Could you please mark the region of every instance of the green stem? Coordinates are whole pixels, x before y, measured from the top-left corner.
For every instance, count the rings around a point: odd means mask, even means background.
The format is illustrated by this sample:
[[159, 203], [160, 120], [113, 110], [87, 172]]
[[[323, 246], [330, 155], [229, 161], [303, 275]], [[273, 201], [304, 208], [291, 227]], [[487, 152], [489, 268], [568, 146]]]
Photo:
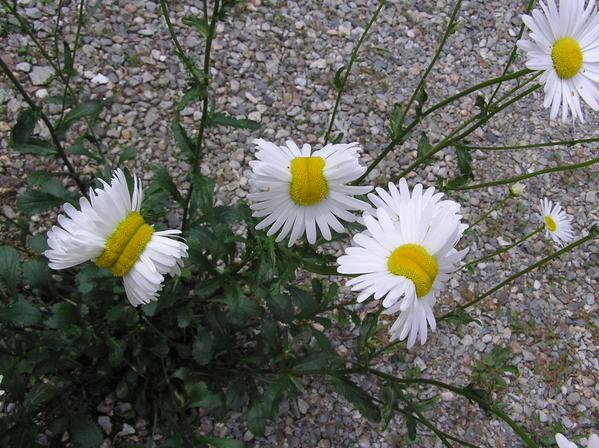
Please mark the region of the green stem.
[[470, 231], [479, 224], [487, 218], [492, 213], [505, 205], [505, 203], [512, 197], [509, 194], [502, 199], [494, 206], [475, 221], [469, 225], [469, 226], [466, 230], [466, 231]]
[[[213, 38], [214, 38], [220, 4], [220, 0], [215, 0], [208, 34], [205, 45], [202, 79], [197, 75], [195, 66], [186, 56], [178, 41], [173, 27], [171, 22], [165, 0], [160, 0], [162, 11], [170, 34], [180, 59], [199, 83], [205, 84], [208, 89], [210, 70], [210, 56]], [[199, 169], [201, 157], [201, 152], [208, 115], [209, 99], [207, 94], [203, 99], [202, 110], [202, 115], [194, 149], [192, 168], [192, 179]], [[192, 213], [190, 211], [190, 203], [194, 188], [192, 181], [185, 198], [183, 208], [182, 229], [184, 232]]]
[[479, 90], [492, 85], [508, 80], [514, 79], [525, 75], [531, 73], [529, 69], [525, 69], [505, 76], [495, 78], [479, 83], [456, 94], [436, 104], [423, 112], [422, 115], [414, 119], [406, 128], [402, 130], [398, 137], [390, 142], [381, 152], [369, 165], [366, 172], [355, 181], [354, 184], [360, 184], [369, 174], [387, 155], [390, 152], [408, 136], [411, 131], [419, 124], [422, 119], [448, 104]]
[[[512, 104], [518, 101], [533, 92], [541, 88], [541, 84], [536, 84], [503, 104], [489, 109], [492, 110], [487, 115], [480, 118], [477, 121], [475, 116], [464, 123], [443, 140], [426, 153], [419, 157], [398, 175], [398, 179], [404, 177], [424, 162], [437, 153], [454, 142], [462, 139], [467, 136], [488, 121], [488, 119], [494, 116]], [[473, 122], [474, 122], [471, 127], [461, 133], [459, 132]]]
[[599, 162], [599, 157], [598, 157], [576, 164], [564, 165], [540, 170], [511, 178], [477, 184], [452, 187], [447, 187], [447, 190], [462, 191], [467, 190], [471, 190], [513, 183], [541, 175], [550, 173], [574, 170], [587, 167]]
[[[502, 74], [505, 75], [508, 71], [511, 65], [516, 57], [518, 45], [514, 45]], [[516, 42], [522, 38], [525, 29], [525, 25], [526, 24], [522, 23], [518, 34], [516, 38]], [[499, 83], [490, 98], [489, 102], [492, 102], [497, 94], [501, 87], [501, 83]], [[534, 4], [535, 0], [529, 0], [527, 6], [525, 13], [527, 14], [530, 12]]]
[[460, 10], [462, 1], [460, 0], [456, 0], [452, 13], [440, 43], [433, 57], [422, 76], [416, 88], [413, 92], [406, 105], [399, 120], [398, 128], [401, 129], [408, 113], [419, 92], [423, 89], [426, 82], [426, 79], [437, 61], [449, 37], [454, 30], [453, 25]]
[[[505, 286], [511, 283], [518, 278], [548, 263], [562, 255], [591, 240], [599, 236], [599, 226], [596, 225], [591, 228], [589, 235], [579, 239], [548, 256], [512, 275], [471, 301], [459, 306], [460, 309], [464, 310], [473, 306]], [[455, 310], [441, 316], [437, 321], [439, 322], [445, 320], [454, 313]]]
[[[185, 66], [188, 72], [199, 84], [203, 84], [207, 79], [203, 79], [199, 76], [197, 68], [193, 62], [189, 59], [179, 42], [170, 19], [168, 8], [165, 0], [160, 0], [161, 10], [167, 26], [169, 34], [175, 46], [177, 55], [179, 59]], [[213, 36], [209, 35], [207, 39], [211, 41]]]
[[529, 239], [533, 236], [539, 233], [543, 230], [543, 227], [539, 227], [521, 238], [515, 242], [509, 245], [504, 247], [484, 256], [466, 263], [462, 267], [462, 269], [466, 268], [470, 266], [475, 265], [481, 262], [495, 257], [496, 256], [506, 252], [518, 245]]
[[584, 138], [586, 139], [567, 140], [552, 142], [546, 142], [540, 143], [519, 145], [509, 146], [476, 146], [464, 145], [463, 148], [470, 150], [497, 151], [512, 150], [521, 150], [528, 149], [541, 148], [549, 146], [571, 146], [582, 143], [592, 143], [599, 142], [599, 138]]
[[407, 379], [399, 378], [373, 368], [368, 368], [367, 372], [384, 379], [388, 381], [404, 384], [427, 384], [451, 391], [468, 399], [478, 404], [483, 409], [493, 414], [508, 424], [527, 446], [531, 448], [538, 448], [538, 446], [524, 430], [504, 412], [496, 407], [492, 404], [485, 401], [468, 389], [450, 385], [436, 380], [420, 378], [413, 378]]
[[[78, 20], [75, 38], [71, 55], [71, 60], [74, 61], [76, 53], [79, 43], [81, 30], [83, 19], [83, 9], [85, 0], [81, 0], [79, 7]], [[63, 119], [66, 106], [67, 93], [69, 89], [69, 84], [73, 70], [73, 67], [70, 67], [66, 74], [65, 87], [63, 94], [60, 121]], [[69, 51], [66, 48], [65, 51]]]
[[57, 152], [82, 194], [86, 196], [87, 194], [85, 186], [79, 177], [73, 166], [69, 160], [65, 150], [64, 149], [50, 120], [31, 98], [29, 95], [2, 59], [0, 57], [0, 67], [29, 106], [34, 110], [38, 111], [42, 120], [47, 128]]
[[325, 134], [325, 145], [328, 143], [334, 122], [346, 84], [348, 78], [361, 46], [365, 39], [371, 27], [378, 17], [382, 9], [385, 4], [386, 0], [379, 0], [379, 4], [370, 20], [368, 22], [365, 28], [353, 49], [347, 66], [345, 69], [337, 94], [336, 100], [330, 120], [328, 128]]

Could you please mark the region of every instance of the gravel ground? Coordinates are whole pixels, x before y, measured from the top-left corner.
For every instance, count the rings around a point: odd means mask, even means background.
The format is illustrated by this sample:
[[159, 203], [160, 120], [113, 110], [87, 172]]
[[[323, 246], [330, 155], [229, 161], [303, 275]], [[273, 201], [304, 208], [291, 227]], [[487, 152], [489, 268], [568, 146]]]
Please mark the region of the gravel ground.
[[[509, 347], [520, 372], [498, 396], [507, 406], [507, 413], [533, 433], [550, 433], [552, 424], [561, 423], [570, 436], [585, 436], [599, 425], [597, 284], [599, 280], [599, 242], [594, 241], [492, 295], [473, 314], [483, 325], [472, 323], [459, 332], [443, 324], [424, 346], [407, 351], [404, 344], [379, 364], [382, 369], [399, 375], [416, 365], [425, 376], [464, 386], [473, 378], [475, 362], [495, 346]], [[208, 155], [202, 165], [202, 172], [216, 177], [218, 201], [229, 202], [244, 198], [248, 191], [249, 165], [253, 151], [252, 139], [259, 137], [279, 142], [289, 138], [318, 145], [334, 103], [333, 76], [348, 59], [352, 48], [376, 5], [374, 1], [309, 0], [297, 2], [253, 0], [236, 9], [219, 28], [213, 47], [212, 83], [217, 110], [262, 122], [260, 131], [210, 130], [207, 137]], [[111, 107], [102, 114], [96, 129], [112, 161], [129, 146], [137, 149], [137, 161], [126, 162], [144, 178], [151, 178], [148, 163], [165, 165], [182, 186], [186, 165], [176, 160], [177, 149], [170, 131], [172, 112], [186, 86], [185, 75], [173, 52], [157, 2], [136, 0], [128, 1], [103, 2], [85, 29], [76, 63], [78, 88], [92, 97], [115, 99]], [[348, 141], [358, 140], [364, 148], [364, 161], [372, 160], [386, 144], [386, 118], [395, 103], [407, 100], [427, 64], [445, 27], [451, 6], [447, 0], [390, 0], [375, 24], [353, 69], [336, 125]], [[366, 422], [351, 406], [316, 379], [308, 381], [303, 398], [282, 404], [280, 415], [267, 429], [265, 438], [254, 438], [244, 426], [242, 415], [235, 415], [225, 424], [204, 420], [201, 428], [216, 435], [236, 437], [255, 447], [407, 447], [405, 423], [396, 418], [386, 429]], [[519, 27], [523, 1], [464, 1], [458, 30], [450, 40], [427, 84], [431, 104], [479, 81], [501, 74]], [[599, 173], [596, 167], [573, 173], [548, 175], [529, 181], [523, 198], [511, 200], [467, 238], [472, 257], [478, 257], [522, 236], [537, 225], [533, 213], [542, 195], [561, 202], [574, 218], [576, 235], [582, 235], [599, 217], [597, 202]], [[488, 145], [522, 144], [586, 136], [599, 136], [599, 113], [587, 113], [587, 123], [574, 125], [550, 122], [538, 92], [502, 113], [470, 137], [473, 144]], [[430, 417], [446, 430], [483, 447], [514, 447], [523, 446], [507, 427], [451, 393], [443, 393]], [[597, 156], [597, 146], [580, 145], [519, 152], [473, 152], [475, 179], [489, 180], [565, 163], [575, 163]], [[439, 313], [555, 249], [547, 239], [538, 237], [492, 262], [480, 265], [475, 274], [456, 275], [437, 308]], [[7, 133], [24, 104], [0, 79], [0, 204], [5, 215], [13, 216], [15, 195], [24, 189], [26, 175], [41, 166], [32, 156], [21, 156], [7, 150]], [[1, 36], [3, 58], [36, 98], [59, 93], [50, 71], [23, 34], [12, 33]], [[422, 128], [434, 143], [477, 109], [471, 96], [427, 119]], [[451, 195], [462, 204], [466, 222], [473, 221], [505, 194], [505, 187]], [[103, 445], [110, 448], [120, 437], [141, 438], [147, 433], [146, 422], [124, 428], [110, 420], [127, 403], [114, 403], [108, 396], [100, 422], [111, 435]], [[199, 60], [204, 43], [180, 23], [184, 14], [197, 14], [200, 3], [187, 1], [171, 6], [172, 19], [184, 49]], [[46, 42], [55, 20], [55, 2], [18, 0], [22, 12], [34, 20], [38, 37]], [[372, 182], [384, 180], [414, 160], [420, 130], [371, 174]], [[436, 156], [435, 163], [411, 174], [409, 180], [433, 184], [437, 176], [454, 175], [457, 161], [451, 148]], [[63, 33], [72, 37], [76, 25], [75, 3], [63, 7]], [[190, 107], [182, 110], [183, 122], [191, 126], [201, 112]], [[352, 347], [353, 330], [334, 335], [338, 345]], [[433, 437], [422, 436], [412, 447], [441, 446]], [[95, 169], [92, 161], [83, 158], [75, 163], [85, 171]], [[37, 217], [38, 228], [43, 229], [49, 217]], [[520, 58], [514, 67], [524, 67]]]

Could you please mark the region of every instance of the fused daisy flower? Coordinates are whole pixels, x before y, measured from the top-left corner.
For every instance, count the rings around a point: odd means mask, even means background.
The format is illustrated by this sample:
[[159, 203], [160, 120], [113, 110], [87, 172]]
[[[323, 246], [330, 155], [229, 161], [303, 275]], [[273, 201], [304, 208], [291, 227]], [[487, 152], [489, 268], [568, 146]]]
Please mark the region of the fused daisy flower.
[[370, 194], [370, 199], [377, 205], [376, 216], [364, 215], [366, 230], [354, 236], [354, 245], [345, 250], [345, 255], [338, 258], [338, 273], [359, 275], [346, 283], [355, 291], [360, 291], [357, 299], [359, 303], [374, 295], [375, 300], [382, 300], [387, 314], [400, 314], [390, 329], [391, 339], [407, 340], [407, 345], [410, 349], [419, 337], [421, 344], [426, 342], [428, 325], [434, 332], [436, 325], [433, 309], [437, 296], [449, 278], [449, 274], [457, 269], [468, 250], [457, 251], [454, 247], [467, 226], [461, 223], [458, 204], [452, 201], [441, 201], [442, 194], [436, 193], [432, 187], [424, 191], [421, 184], [416, 185], [411, 194], [404, 179], [399, 182], [399, 189], [390, 186], [390, 193], [378, 189], [379, 199]]
[[[555, 439], [557, 443], [559, 448], [578, 448], [575, 443], [569, 441], [566, 437], [559, 433], [556, 433]], [[591, 434], [588, 440], [587, 448], [599, 448], [599, 437], [595, 434]]]
[[122, 277], [127, 297], [130, 303], [135, 306], [156, 300], [166, 274], [179, 275], [183, 257], [187, 257], [187, 245], [175, 236], [182, 233], [178, 230], [155, 231], [139, 213], [143, 197], [143, 193], [140, 180], [134, 176], [133, 196], [131, 196], [123, 170], [116, 169], [109, 185], [102, 180], [103, 188], [90, 189], [89, 200], [84, 197], [80, 199], [80, 211], [68, 203], [63, 205], [64, 215], [58, 215], [58, 226], [54, 226], [48, 233], [48, 244], [50, 249], [45, 252], [51, 269], [65, 269], [91, 260], [98, 266], [110, 270], [114, 276]]
[[551, 237], [552, 240], [559, 244], [567, 243], [573, 240], [572, 222], [571, 218], [564, 212], [560, 204], [556, 202], [555, 207], [552, 201], [545, 198], [541, 201], [540, 209], [541, 215], [546, 231], [546, 235]]
[[567, 120], [570, 110], [573, 117], [584, 121], [580, 103], [580, 97], [594, 110], [599, 110], [599, 48], [597, 44], [599, 37], [599, 15], [595, 6], [595, 0], [590, 0], [585, 7], [585, 0], [561, 0], [557, 6], [555, 0], [548, 0], [547, 4], [540, 2], [541, 10], [534, 9], [531, 16], [523, 14], [523, 21], [530, 30], [530, 40], [520, 40], [517, 45], [528, 54], [526, 65], [529, 69], [543, 71], [540, 81], [544, 84], [545, 97], [544, 106], [551, 109], [550, 115], [552, 119], [557, 117], [560, 105], [562, 109], [562, 120]]
[[262, 191], [248, 195], [249, 199], [255, 202], [251, 207], [254, 211], [253, 216], [264, 218], [255, 228], [262, 229], [270, 226], [267, 235], [272, 235], [279, 232], [276, 241], [282, 241], [290, 232], [289, 248], [305, 233], [310, 244], [316, 242], [317, 228], [326, 240], [331, 240], [331, 228], [338, 232], [343, 232], [344, 228], [339, 219], [349, 222], [355, 221], [356, 217], [351, 211], [371, 209], [369, 204], [353, 197], [367, 193], [373, 188], [368, 186], [349, 186], [348, 183], [360, 177], [366, 170], [358, 161], [358, 143], [342, 144], [328, 144], [321, 149], [313, 152], [309, 144], [304, 144], [301, 149], [292, 141], [287, 141], [285, 146], [279, 146], [258, 138], [255, 143], [258, 150], [256, 154], [257, 159], [249, 163], [253, 171], [252, 185]]

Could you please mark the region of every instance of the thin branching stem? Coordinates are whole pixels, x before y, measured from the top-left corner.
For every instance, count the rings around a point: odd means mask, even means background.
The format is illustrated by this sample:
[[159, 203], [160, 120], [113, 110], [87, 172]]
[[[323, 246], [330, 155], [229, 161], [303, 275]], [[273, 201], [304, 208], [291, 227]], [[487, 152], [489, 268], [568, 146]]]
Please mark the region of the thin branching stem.
[[79, 189], [84, 196], [87, 194], [85, 186], [79, 177], [76, 171], [68, 158], [67, 154], [62, 145], [54, 127], [48, 117], [43, 111], [32, 99], [2, 59], [0, 57], [0, 67], [16, 89], [31, 108], [39, 113], [41, 118], [48, 130], [56, 150]]
[[451, 103], [470, 94], [482, 89], [501, 82], [518, 78], [531, 73], [529, 69], [524, 69], [505, 76], [490, 79], [472, 86], [451, 96], [423, 111], [422, 115], [414, 119], [400, 133], [396, 138], [387, 144], [380, 153], [368, 166], [366, 172], [355, 181], [354, 184], [359, 184], [375, 169], [378, 164], [406, 138], [421, 121], [421, 120], [434, 112]]
[[[512, 275], [480, 295], [471, 301], [457, 307], [462, 310], [467, 309], [480, 302], [502, 288], [511, 283], [520, 277], [554, 260], [563, 254], [571, 251], [577, 247], [599, 236], [599, 226], [594, 226], [588, 235], [575, 241], [559, 250]], [[438, 322], [445, 320], [454, 314], [455, 310], [441, 316], [438, 320]]]
[[567, 140], [547, 142], [519, 145], [509, 146], [480, 146], [464, 145], [463, 148], [470, 150], [495, 151], [525, 150], [530, 149], [536, 149], [555, 146], [573, 146], [577, 144], [592, 143], [599, 142], [599, 137], [594, 138], [587, 138], [571, 140]]
[[504, 198], [500, 200], [490, 209], [477, 219], [477, 220], [470, 224], [466, 230], [468, 232], [472, 232], [475, 227], [479, 224], [485, 220], [494, 212], [499, 209], [503, 207], [507, 201], [512, 197], [508, 193]]
[[462, 270], [470, 266], [478, 264], [484, 261], [495, 257], [501, 254], [506, 252], [524, 242], [542, 231], [544, 227], [540, 227], [535, 229], [513, 243], [499, 249], [493, 252], [474, 260], [468, 262], [463, 265]]
[[529, 448], [538, 448], [538, 446], [523, 428], [522, 428], [502, 410], [478, 396], [468, 389], [444, 383], [437, 380], [421, 378], [399, 378], [392, 375], [373, 368], [368, 368], [367, 372], [391, 382], [395, 382], [401, 384], [425, 384], [430, 385], [453, 392], [475, 402], [483, 409], [491, 413], [502, 420], [512, 428], [512, 429]]
[[[441, 150], [466, 137], [488, 121], [488, 119], [497, 114], [506, 108], [533, 92], [541, 88], [541, 84], [536, 84], [503, 104], [492, 108], [488, 114], [479, 118], [474, 117], [462, 124], [447, 137], [437, 144], [426, 153], [420, 156], [397, 176], [398, 179], [404, 177]], [[466, 130], [462, 131], [465, 127]]]
[[581, 163], [561, 165], [556, 167], [547, 168], [522, 175], [499, 180], [476, 184], [451, 187], [447, 187], [447, 190], [459, 191], [480, 189], [495, 186], [509, 184], [546, 174], [558, 172], [575, 170], [591, 166], [599, 162], [599, 157], [594, 158]]
[[[514, 45], [511, 52], [502, 74], [505, 75], [508, 71], [511, 65], [516, 58], [518, 46]], [[489, 102], [492, 102], [498, 93], [501, 87], [502, 83], [499, 83], [496, 87], [494, 91], [489, 100]], [[523, 22], [520, 27], [519, 32], [516, 38], [516, 42], [521, 39], [525, 30], [525, 25]], [[534, 4], [535, 0], [529, 0], [526, 9], [526, 15], [530, 12]]]
[[440, 43], [434, 55], [422, 76], [404, 108], [400, 117], [398, 128], [401, 129], [408, 113], [417, 96], [424, 87], [427, 78], [432, 69], [439, 58], [444, 47], [449, 37], [455, 29], [454, 24], [457, 18], [462, 2], [461, 0], [456, 0], [455, 4], [448, 23]]
[[326, 146], [330, 139], [330, 134], [332, 130], [334, 122], [348, 78], [359, 51], [370, 29], [378, 17], [387, 0], [379, 0], [379, 3], [373, 15], [368, 22], [365, 28], [353, 49], [347, 67], [343, 68], [344, 72], [338, 87], [336, 86], [338, 91], [335, 103], [328, 127], [324, 137]]

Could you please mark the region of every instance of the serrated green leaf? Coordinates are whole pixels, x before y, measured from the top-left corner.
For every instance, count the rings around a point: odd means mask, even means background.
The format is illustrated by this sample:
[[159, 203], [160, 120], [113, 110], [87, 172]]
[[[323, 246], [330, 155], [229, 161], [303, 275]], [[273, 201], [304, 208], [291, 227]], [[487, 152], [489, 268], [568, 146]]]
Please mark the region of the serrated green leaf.
[[13, 144], [14, 150], [23, 154], [29, 154], [43, 156], [56, 156], [56, 151], [53, 145], [49, 142], [39, 139], [35, 139], [31, 138], [27, 141], [22, 143], [17, 143]]
[[98, 448], [103, 441], [102, 433], [100, 429], [90, 418], [87, 414], [80, 413], [72, 417], [70, 423], [70, 431], [72, 439], [80, 448]]
[[208, 38], [210, 30], [208, 22], [205, 17], [200, 18], [198, 17], [188, 15], [188, 16], [183, 17], [182, 22], [187, 25], [194, 27], [199, 34], [204, 38]]
[[47, 233], [41, 233], [39, 234], [33, 235], [29, 241], [29, 249], [37, 254], [41, 254], [45, 251], [49, 249], [47, 242]]
[[19, 281], [20, 265], [20, 261], [18, 253], [16, 249], [10, 246], [0, 246], [0, 293], [6, 296], [14, 295]]
[[194, 188], [192, 195], [191, 202], [195, 209], [199, 210], [203, 213], [208, 213], [212, 210], [213, 201], [214, 181], [210, 177], [199, 175], [195, 175], [192, 180]]
[[166, 168], [163, 166], [154, 166], [154, 177], [153, 182], [157, 185], [165, 190], [178, 202], [182, 204], [184, 200], [177, 188]]
[[102, 157], [87, 150], [83, 144], [83, 143], [79, 142], [67, 147], [66, 151], [70, 154], [77, 155], [82, 155], [90, 158], [99, 162], [102, 162]]
[[373, 401], [369, 394], [356, 385], [347, 378], [328, 375], [326, 377], [327, 382], [332, 386], [335, 391], [347, 399], [351, 403], [352, 403], [361, 414], [369, 420], [375, 422], [379, 422], [381, 417], [379, 409]]
[[36, 324], [41, 318], [41, 313], [39, 309], [30, 303], [23, 297], [19, 297], [15, 303], [6, 307], [0, 308], [0, 320], [19, 326], [30, 326]]
[[275, 319], [281, 322], [292, 323], [294, 316], [294, 308], [292, 303], [288, 295], [282, 294], [277, 294], [270, 297], [267, 301], [267, 305], [271, 313]]
[[302, 289], [294, 286], [290, 286], [289, 291], [291, 295], [292, 301], [293, 304], [298, 307], [299, 311], [299, 316], [303, 318], [308, 318], [316, 314], [320, 309], [320, 304], [316, 300], [309, 292]]
[[32, 190], [24, 193], [17, 198], [17, 208], [21, 211], [29, 215], [44, 212], [52, 208], [60, 206], [64, 203], [64, 199], [48, 192], [39, 190]]
[[36, 124], [40, 117], [40, 111], [35, 109], [27, 109], [20, 112], [17, 118], [17, 122], [11, 131], [10, 138], [10, 142], [12, 147], [26, 144], [30, 139]]
[[52, 279], [49, 267], [48, 267], [47, 263], [39, 259], [27, 260], [23, 265], [23, 273], [26, 283], [33, 288], [39, 290], [43, 293], [47, 293], [52, 286]]
[[260, 123], [256, 121], [248, 119], [238, 119], [220, 112], [214, 112], [209, 118], [208, 122], [208, 126], [223, 126], [235, 128], [244, 129], [256, 130], [260, 128]]
[[72, 123], [82, 118], [87, 117], [93, 117], [101, 112], [104, 107], [106, 103], [103, 101], [95, 99], [91, 100], [84, 101], [72, 107], [70, 111], [64, 116], [63, 123]]
[[398, 140], [401, 134], [400, 121], [402, 113], [403, 108], [400, 103], [395, 103], [394, 107], [392, 111], [389, 115], [389, 123], [388, 132], [390, 140], [394, 141]]
[[214, 342], [213, 335], [205, 328], [201, 326], [198, 326], [192, 349], [192, 353], [195, 360], [199, 365], [207, 365], [211, 361], [213, 354], [213, 350]]
[[79, 312], [76, 307], [69, 303], [60, 303], [53, 305], [51, 309], [52, 313], [51, 317], [44, 322], [48, 327], [56, 329], [61, 329], [66, 327], [77, 322], [79, 318]]
[[417, 154], [418, 158], [423, 157], [424, 157], [431, 151], [432, 147], [432, 146], [426, 134], [426, 133], [423, 132], [419, 140], [418, 145]]
[[125, 161], [132, 160], [135, 158], [136, 152], [136, 148], [130, 146], [121, 151], [118, 158], [117, 165], [122, 165]]
[[340, 91], [342, 88], [342, 77], [347, 66], [343, 65], [336, 71], [334, 79], [334, 86], [337, 91]]
[[176, 142], [182, 153], [188, 158], [193, 157], [195, 151], [194, 150], [195, 146], [187, 134], [180, 122], [180, 118], [178, 113], [175, 113], [171, 128]]
[[458, 167], [461, 173], [460, 177], [467, 180], [470, 179], [474, 179], [471, 162], [472, 162], [472, 157], [469, 151], [462, 144], [457, 143], [454, 145], [456, 150]]

